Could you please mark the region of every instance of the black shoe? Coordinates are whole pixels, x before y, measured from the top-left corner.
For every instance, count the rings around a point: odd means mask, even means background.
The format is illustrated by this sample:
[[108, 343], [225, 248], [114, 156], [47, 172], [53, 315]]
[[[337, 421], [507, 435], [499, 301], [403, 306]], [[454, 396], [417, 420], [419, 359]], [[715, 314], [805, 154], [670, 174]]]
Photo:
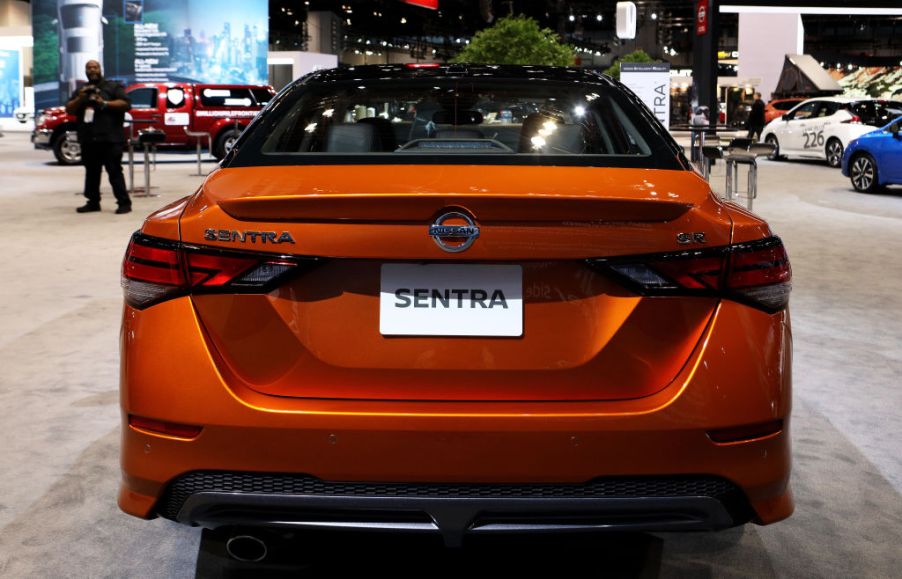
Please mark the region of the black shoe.
[[132, 210], [130, 205], [119, 205], [115, 211], [115, 214], [125, 214], [131, 212]]
[[89, 202], [75, 210], [79, 213], [96, 212], [101, 210], [100, 204], [94, 203]]

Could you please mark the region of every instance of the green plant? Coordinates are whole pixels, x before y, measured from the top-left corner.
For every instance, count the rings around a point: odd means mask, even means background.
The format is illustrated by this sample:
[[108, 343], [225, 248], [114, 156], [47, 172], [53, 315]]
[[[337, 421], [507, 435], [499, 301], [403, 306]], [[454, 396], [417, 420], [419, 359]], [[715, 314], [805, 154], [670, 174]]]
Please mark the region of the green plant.
[[658, 62], [654, 59], [643, 50], [639, 49], [614, 60], [611, 66], [603, 72], [614, 78], [619, 80], [620, 74], [620, 62], [635, 63], [651, 63]]
[[560, 42], [556, 34], [548, 28], [540, 28], [537, 21], [523, 15], [500, 18], [496, 24], [477, 33], [470, 42], [452, 61], [456, 63], [505, 64], [526, 64], [533, 65], [566, 66], [573, 64], [575, 53], [571, 47]]

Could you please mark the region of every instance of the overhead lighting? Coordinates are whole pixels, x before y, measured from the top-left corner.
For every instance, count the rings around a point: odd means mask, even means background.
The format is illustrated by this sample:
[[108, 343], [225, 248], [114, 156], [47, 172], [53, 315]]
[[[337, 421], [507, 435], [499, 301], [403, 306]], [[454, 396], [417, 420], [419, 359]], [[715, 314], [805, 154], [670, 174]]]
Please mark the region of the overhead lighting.
[[575, 15], [571, 14], [570, 14], [568, 19], [569, 19], [570, 22], [574, 22], [576, 18]]
[[651, 17], [652, 20], [657, 20], [658, 16], [656, 12], [652, 12]]
[[596, 16], [596, 20], [599, 22], [600, 22], [604, 19], [603, 18], [602, 14], [597, 14]]
[[402, 24], [406, 24], [407, 23], [407, 19], [405, 17], [401, 17], [400, 19], [400, 23]]

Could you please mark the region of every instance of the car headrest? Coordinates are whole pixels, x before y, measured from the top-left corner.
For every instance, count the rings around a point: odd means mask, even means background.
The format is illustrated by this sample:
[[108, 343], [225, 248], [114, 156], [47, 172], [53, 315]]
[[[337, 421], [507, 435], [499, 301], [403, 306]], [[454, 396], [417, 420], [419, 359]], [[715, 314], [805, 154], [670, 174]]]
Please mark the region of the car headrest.
[[349, 153], [370, 152], [374, 150], [375, 142], [375, 128], [373, 124], [354, 123], [356, 124], [336, 124], [329, 127], [326, 143], [326, 152]]

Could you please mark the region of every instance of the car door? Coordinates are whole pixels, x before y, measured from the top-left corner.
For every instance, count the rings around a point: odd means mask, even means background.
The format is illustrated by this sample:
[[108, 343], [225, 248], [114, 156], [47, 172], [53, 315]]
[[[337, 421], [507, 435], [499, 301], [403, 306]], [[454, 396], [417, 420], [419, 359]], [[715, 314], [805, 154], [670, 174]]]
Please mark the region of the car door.
[[805, 156], [826, 159], [825, 146], [827, 140], [832, 134], [833, 127], [841, 120], [837, 114], [841, 107], [841, 103], [830, 101], [821, 101], [819, 106], [814, 113], [805, 123], [805, 129], [802, 135], [802, 148]]
[[161, 99], [165, 108], [163, 112], [163, 124], [162, 128], [166, 134], [166, 142], [173, 144], [186, 144], [188, 139], [185, 129], [190, 127], [192, 96], [181, 84], [167, 87]]
[[799, 106], [787, 115], [788, 119], [780, 126], [776, 132], [780, 143], [780, 148], [782, 153], [805, 154], [805, 134], [808, 130], [812, 122], [812, 118], [817, 112], [821, 105], [821, 101], [809, 101]]
[[132, 136], [136, 136], [138, 131], [151, 127], [162, 128], [162, 117], [159, 110], [158, 91], [156, 87], [142, 86], [126, 91], [131, 103], [131, 108], [129, 112], [132, 118]]
[[893, 125], [890, 125], [886, 130], [887, 135], [881, 141], [881, 150], [878, 154], [878, 171], [883, 172], [885, 180], [898, 184], [902, 184], [902, 118], [898, 118]]

